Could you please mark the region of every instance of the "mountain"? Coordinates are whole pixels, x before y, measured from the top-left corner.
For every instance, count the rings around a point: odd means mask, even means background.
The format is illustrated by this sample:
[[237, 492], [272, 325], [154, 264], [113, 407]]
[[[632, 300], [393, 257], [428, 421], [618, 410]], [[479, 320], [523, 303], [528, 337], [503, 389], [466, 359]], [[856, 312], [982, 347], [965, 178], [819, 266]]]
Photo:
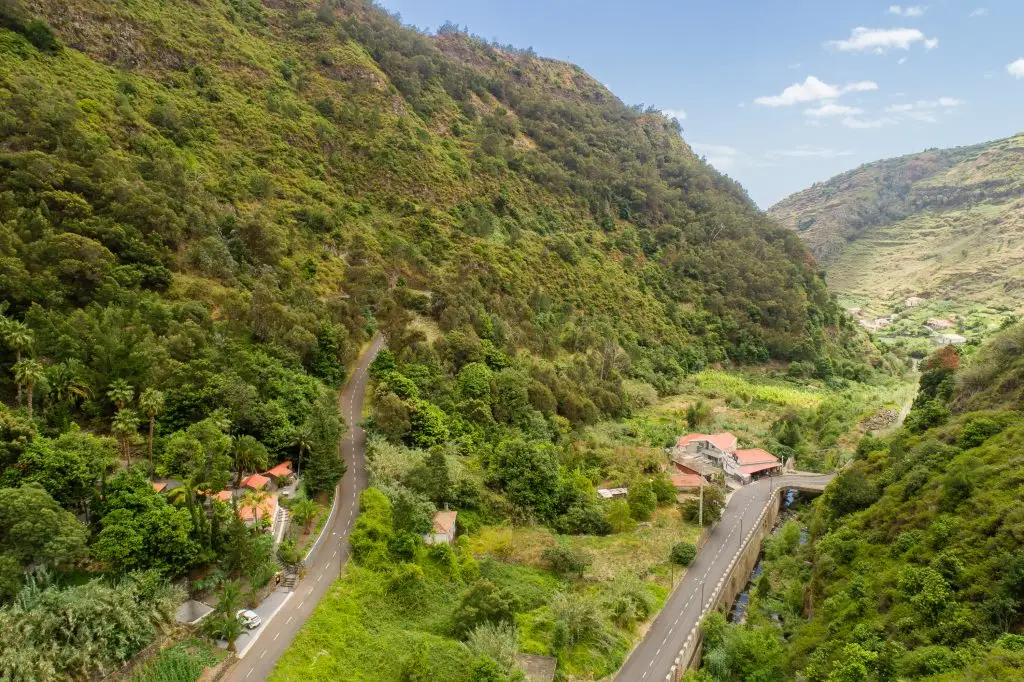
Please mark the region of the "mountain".
[[[831, 298], [801, 240], [756, 209], [742, 188], [693, 155], [677, 124], [653, 110], [627, 106], [578, 67], [481, 40], [447, 25], [434, 37], [413, 31], [371, 3], [353, 0], [0, 0], [0, 575], [0, 629], [12, 643], [0, 658], [0, 678], [43, 680], [102, 678], [147, 644], [173, 613], [168, 579], [203, 576], [190, 589], [218, 602], [208, 627], [230, 637], [238, 628], [233, 605], [258, 593], [278, 570], [270, 535], [246, 528], [238, 512], [269, 516], [258, 492], [228, 505], [241, 476], [293, 458], [304, 482], [295, 500], [312, 528], [326, 513], [343, 468], [336, 454], [344, 425], [335, 392], [369, 338], [382, 331], [389, 346], [374, 362], [373, 407], [365, 425], [409, 463], [408, 487], [368, 492], [397, 542], [367, 542], [367, 559], [383, 558], [381, 576], [420, 594], [417, 559], [458, 565], [473, 594], [494, 596], [494, 586], [480, 585], [468, 550], [426, 554], [421, 541], [436, 508], [456, 507], [462, 529], [532, 519], [565, 534], [606, 533], [612, 529], [593, 487], [609, 475], [608, 465], [578, 457], [571, 445], [586, 424], [623, 417], [679, 387], [681, 378], [710, 364], [791, 360], [800, 372], [839, 385], [872, 373], [855, 329]], [[654, 603], [643, 585], [615, 626], [624, 630]], [[294, 526], [281, 551], [294, 558], [303, 539]], [[659, 497], [641, 483], [640, 511]], [[470, 650], [451, 639], [447, 650], [468, 658]], [[609, 652], [623, 652], [627, 638], [621, 632]]]
[[827, 270], [828, 285], [850, 305], [865, 306], [880, 314], [911, 296], [949, 304], [962, 314], [971, 308], [987, 308], [996, 313], [1020, 311], [1024, 275], [1024, 133], [1009, 138], [988, 143], [945, 150], [935, 150], [867, 164], [788, 197], [769, 209], [768, 213], [787, 228], [797, 231]]

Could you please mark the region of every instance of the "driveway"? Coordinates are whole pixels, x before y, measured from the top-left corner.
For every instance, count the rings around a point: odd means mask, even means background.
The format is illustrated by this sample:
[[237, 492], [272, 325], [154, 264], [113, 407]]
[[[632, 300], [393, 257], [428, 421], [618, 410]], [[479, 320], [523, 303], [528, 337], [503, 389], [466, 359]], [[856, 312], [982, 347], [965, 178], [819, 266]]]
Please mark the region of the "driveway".
[[255, 610], [265, 622], [261, 627], [242, 636], [236, 643], [239, 660], [222, 679], [232, 682], [265, 680], [332, 583], [337, 578], [349, 555], [347, 540], [358, 511], [358, 494], [366, 486], [365, 457], [366, 433], [356, 425], [361, 414], [369, 364], [384, 345], [383, 337], [377, 336], [360, 359], [357, 367], [339, 395], [339, 409], [349, 428], [341, 443], [341, 454], [347, 465], [347, 471], [335, 492], [335, 503], [323, 533], [312, 549], [307, 564], [305, 577], [297, 583], [293, 592], [275, 591]]

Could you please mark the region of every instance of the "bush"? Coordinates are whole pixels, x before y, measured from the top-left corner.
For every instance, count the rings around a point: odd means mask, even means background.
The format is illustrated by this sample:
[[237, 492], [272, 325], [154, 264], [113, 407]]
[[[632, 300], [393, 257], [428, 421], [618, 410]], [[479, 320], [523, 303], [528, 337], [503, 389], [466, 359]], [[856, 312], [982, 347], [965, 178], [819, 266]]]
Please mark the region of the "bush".
[[686, 541], [680, 542], [673, 546], [670, 553], [670, 557], [673, 562], [684, 567], [690, 565], [697, 555], [698, 550], [695, 544]]
[[546, 548], [542, 553], [542, 558], [553, 572], [561, 576], [574, 574], [581, 578], [592, 562], [592, 557], [588, 552], [564, 544], [560, 544], [553, 547]]

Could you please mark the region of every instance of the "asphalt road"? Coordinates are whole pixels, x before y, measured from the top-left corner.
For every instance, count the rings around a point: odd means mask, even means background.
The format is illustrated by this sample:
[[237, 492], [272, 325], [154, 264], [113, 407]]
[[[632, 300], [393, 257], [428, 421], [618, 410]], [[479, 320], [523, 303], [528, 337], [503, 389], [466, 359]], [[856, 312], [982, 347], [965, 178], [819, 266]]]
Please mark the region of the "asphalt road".
[[239, 652], [242, 657], [222, 679], [231, 682], [257, 682], [268, 678], [276, 663], [336, 578], [349, 557], [347, 539], [358, 513], [358, 495], [367, 483], [364, 461], [366, 434], [356, 425], [361, 415], [369, 365], [384, 345], [383, 337], [377, 336], [362, 356], [356, 369], [338, 396], [340, 411], [349, 428], [341, 442], [341, 454], [347, 465], [347, 471], [335, 492], [337, 503], [315, 550], [315, 554], [307, 564], [305, 577], [296, 584], [294, 592], [278, 605], [271, 619], [264, 616], [264, 625], [252, 634], [256, 641], [238, 642]]
[[777, 490], [799, 483], [815, 484], [828, 482], [833, 476], [785, 475], [759, 481], [743, 487], [733, 493], [720, 521], [714, 528], [707, 543], [690, 566], [641, 642], [631, 653], [615, 679], [620, 682], [664, 681], [690, 631], [700, 618], [701, 604], [710, 598], [718, 581], [727, 570], [732, 557], [770, 499], [771, 489]]

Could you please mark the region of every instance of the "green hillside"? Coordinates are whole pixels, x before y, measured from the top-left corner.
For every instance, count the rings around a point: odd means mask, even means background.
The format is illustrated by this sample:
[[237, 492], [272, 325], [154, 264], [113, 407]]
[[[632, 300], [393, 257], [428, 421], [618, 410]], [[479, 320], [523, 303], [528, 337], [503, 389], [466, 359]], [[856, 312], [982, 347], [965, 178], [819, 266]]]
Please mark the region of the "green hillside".
[[[681, 540], [691, 530], [674, 510], [667, 480], [655, 492], [639, 457], [628, 458], [638, 493], [627, 507], [599, 508], [594, 486], [609, 475], [609, 460], [581, 456], [574, 445], [587, 425], [627, 417], [706, 366], [791, 361], [796, 374], [836, 387], [872, 375], [863, 341], [831, 299], [800, 239], [756, 210], [741, 187], [696, 158], [673, 123], [656, 111], [627, 106], [577, 67], [479, 40], [449, 26], [433, 37], [406, 28], [371, 3], [348, 0], [0, 0], [0, 491], [0, 680], [97, 680], [160, 636], [182, 596], [168, 581], [185, 577], [191, 595], [218, 601], [206, 633], [231, 640], [237, 633], [236, 608], [255, 602], [282, 562], [293, 563], [326, 511], [343, 467], [336, 456], [343, 431], [335, 392], [369, 338], [382, 331], [390, 349], [375, 362], [370, 427], [397, 467], [364, 502], [378, 511], [360, 522], [371, 586], [410, 587], [459, 572], [469, 596], [517, 588], [516, 609], [576, 605], [545, 581], [532, 596], [506, 565], [476, 567], [468, 549], [425, 556], [420, 534], [441, 505], [458, 507], [467, 527], [526, 520], [564, 534], [599, 536], [661, 515]], [[555, 618], [535, 625], [536, 638], [558, 641], [577, 670], [610, 670], [664, 591], [625, 580], [592, 601], [596, 640], [565, 640]], [[264, 498], [253, 492], [227, 503], [216, 493], [287, 458], [301, 464], [303, 485], [288, 505], [295, 521], [276, 556], [271, 535], [245, 526], [237, 511], [256, 514]], [[448, 644], [467, 664], [497, 665], [452, 639]], [[372, 541], [384, 529], [393, 543]]]
[[[786, 672], [787, 679], [803, 679], [809, 682], [915, 680], [1021, 680], [1024, 661], [1024, 520], [1021, 504], [1024, 432], [1021, 349], [1024, 342], [1024, 325], [1003, 331], [971, 356], [963, 359], [952, 347], [942, 348], [923, 363], [919, 394], [903, 428], [889, 438], [867, 438], [860, 442], [856, 459], [809, 509], [804, 510], [767, 544], [763, 576], [753, 591], [749, 623], [729, 628], [711, 621], [715, 633], [700, 679], [725, 680], [757, 678], [728, 676], [728, 670], [750, 669], [751, 661]], [[756, 637], [771, 644], [748, 656], [740, 645]], [[801, 540], [801, 524], [808, 534]]]
[[916, 323], [929, 316], [945, 316], [951, 313], [967, 318], [961, 326], [968, 336], [1010, 312], [1021, 313], [1021, 283], [1024, 279], [1024, 212], [1024, 134], [972, 147], [937, 150], [867, 164], [784, 199], [769, 210], [770, 215], [801, 236], [827, 270], [827, 281], [846, 307], [864, 307], [866, 317], [883, 316], [900, 307], [906, 298], [917, 295], [935, 306]]

